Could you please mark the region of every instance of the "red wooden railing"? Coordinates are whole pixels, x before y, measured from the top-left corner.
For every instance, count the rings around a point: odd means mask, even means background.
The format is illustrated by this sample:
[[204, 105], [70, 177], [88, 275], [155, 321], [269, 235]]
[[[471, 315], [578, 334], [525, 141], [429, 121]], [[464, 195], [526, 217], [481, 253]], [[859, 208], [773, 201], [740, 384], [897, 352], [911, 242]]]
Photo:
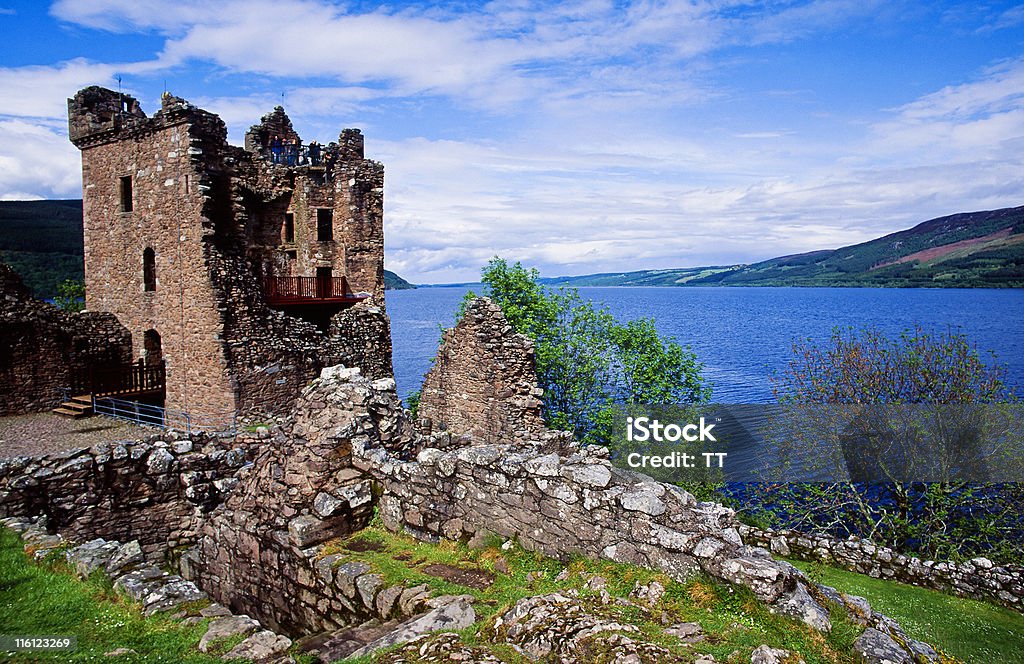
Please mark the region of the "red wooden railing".
[[166, 373], [164, 361], [154, 364], [145, 364], [141, 361], [132, 364], [101, 367], [93, 367], [77, 372], [72, 379], [72, 395], [91, 394], [95, 396], [112, 395], [127, 395], [159, 392], [164, 390]]
[[358, 302], [369, 296], [363, 293], [358, 294], [350, 291], [346, 277], [304, 277], [272, 276], [265, 279], [265, 294], [268, 304], [293, 304], [314, 303], [318, 301], [351, 302]]

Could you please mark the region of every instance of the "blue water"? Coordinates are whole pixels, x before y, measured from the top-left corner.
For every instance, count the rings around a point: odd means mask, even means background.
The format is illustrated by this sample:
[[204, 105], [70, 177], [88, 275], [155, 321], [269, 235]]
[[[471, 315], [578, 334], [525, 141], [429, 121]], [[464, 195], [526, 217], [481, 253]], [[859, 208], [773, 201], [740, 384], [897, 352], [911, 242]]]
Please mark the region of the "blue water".
[[[713, 399], [720, 403], [765, 403], [772, 400], [769, 377], [786, 366], [794, 339], [825, 342], [835, 327], [874, 327], [891, 336], [919, 324], [932, 332], [958, 331], [966, 335], [982, 352], [994, 351], [998, 362], [1008, 367], [1008, 382], [1022, 392], [1024, 381], [1024, 290], [948, 289], [741, 288], [737, 287], [652, 288], [579, 288], [581, 295], [606, 305], [619, 320], [647, 317], [655, 319], [659, 331], [693, 348], [714, 388]], [[387, 306], [391, 319], [396, 381], [403, 397], [418, 389], [437, 349], [441, 325], [450, 326], [466, 288], [427, 288], [387, 292]]]

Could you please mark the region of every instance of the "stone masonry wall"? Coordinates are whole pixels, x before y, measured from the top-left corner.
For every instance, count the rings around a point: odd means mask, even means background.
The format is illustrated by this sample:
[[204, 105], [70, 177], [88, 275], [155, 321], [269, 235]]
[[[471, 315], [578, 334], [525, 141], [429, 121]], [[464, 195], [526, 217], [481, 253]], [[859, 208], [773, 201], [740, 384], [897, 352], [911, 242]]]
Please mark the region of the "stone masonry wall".
[[[143, 356], [144, 333], [151, 329], [160, 335], [163, 357], [166, 362], [166, 403], [168, 407], [223, 417], [235, 412], [234, 390], [226, 371], [226, 356], [220, 338], [220, 319], [216, 295], [210, 283], [204, 249], [214, 232], [207, 207], [212, 184], [205, 153], [208, 145], [226, 140], [226, 128], [219, 118], [172, 96], [164, 96], [162, 108], [151, 119], [140, 114], [121, 118], [115, 131], [83, 130], [77, 125], [108, 97], [118, 94], [90, 87], [68, 102], [72, 141], [82, 150], [86, 303], [88, 310], [111, 312], [132, 332], [135, 357]], [[147, 290], [144, 281], [144, 252], [149, 248], [155, 253], [155, 290]], [[122, 208], [122, 177], [131, 179], [131, 211]]]
[[743, 525], [740, 530], [745, 541], [767, 548], [778, 555], [809, 561], [818, 561], [877, 578], [883, 578], [992, 602], [1020, 611], [1024, 609], [1024, 568], [1012, 565], [1000, 566], [982, 557], [963, 562], [921, 560], [872, 543], [868, 540], [856, 538], [843, 540], [788, 530], [771, 531]]
[[[389, 325], [383, 302], [383, 166], [363, 157], [361, 132], [347, 129], [329, 147], [332, 168], [272, 163], [264, 143], [273, 134], [298, 138], [280, 107], [248, 132], [244, 149], [227, 144], [225, 124], [216, 116], [166, 93], [159, 112], [147, 118], [133, 98], [94, 86], [81, 91], [68, 103], [70, 140], [82, 150], [87, 305], [91, 309], [113, 312], [133, 334], [135, 357], [144, 354], [144, 334], [150, 330], [158, 333], [167, 367], [166, 406], [221, 418], [232, 414], [279, 415], [288, 412], [302, 388], [326, 365], [362, 366], [368, 375], [392, 376]], [[372, 293], [361, 313], [332, 326], [329, 319], [342, 305], [317, 304], [303, 309], [272, 310], [264, 297], [265, 276], [313, 276], [319, 267], [330, 267], [335, 277], [346, 277], [352, 290]], [[333, 211], [333, 240], [316, 240], [316, 208]], [[148, 249], [155, 254], [155, 288], [147, 287], [143, 256]], [[284, 226], [287, 213], [293, 216], [296, 237], [286, 240]], [[124, 178], [131, 182], [130, 210], [124, 204]]]
[[327, 540], [354, 532], [367, 524], [373, 513], [371, 482], [367, 476], [352, 466], [352, 444], [372, 440], [400, 448], [407, 440], [393, 379], [370, 380], [361, 376], [359, 370], [338, 367], [323, 371], [325, 376], [305, 389], [293, 420], [283, 428], [268, 432], [254, 464], [239, 474], [240, 484], [224, 504], [211, 513], [201, 528], [197, 546], [184, 557], [188, 576], [234, 611], [252, 615], [275, 630], [292, 633], [325, 629], [366, 614], [346, 610], [343, 592], [315, 570], [316, 547]]
[[198, 518], [222, 500], [236, 484], [232, 476], [247, 460], [247, 448], [233, 447], [225, 441], [197, 436], [189, 438], [168, 434], [141, 441], [116, 442], [39, 457], [18, 457], [0, 460], [0, 517], [46, 517], [50, 528], [70, 539], [85, 541], [96, 537], [139, 541], [146, 556], [152, 562], [162, 563], [168, 554], [193, 542]]
[[34, 300], [15, 273], [7, 266], [0, 263], [0, 415], [45, 411], [57, 406], [62, 399], [61, 389], [71, 387], [73, 378], [77, 373], [129, 361], [131, 356], [131, 335], [112, 315], [86, 312], [76, 314], [63, 311], [49, 304]]
[[434, 365], [428, 373], [422, 388], [418, 414], [435, 431], [443, 430], [455, 436], [468, 435], [478, 442], [512, 442], [528, 440], [544, 431], [540, 397], [543, 393], [536, 380], [532, 342], [525, 336], [514, 332], [506, 320], [499, 306], [487, 298], [477, 298], [467, 306], [463, 317], [456, 327], [446, 330]]

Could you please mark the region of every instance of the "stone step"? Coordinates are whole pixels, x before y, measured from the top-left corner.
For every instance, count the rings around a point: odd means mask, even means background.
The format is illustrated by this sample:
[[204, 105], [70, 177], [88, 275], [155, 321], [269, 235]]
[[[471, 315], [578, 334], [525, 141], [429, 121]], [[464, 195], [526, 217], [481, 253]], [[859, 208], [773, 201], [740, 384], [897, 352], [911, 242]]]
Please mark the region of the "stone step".
[[318, 634], [307, 637], [298, 642], [298, 649], [304, 653], [315, 657], [319, 662], [326, 664], [342, 659], [393, 631], [400, 623], [396, 619], [384, 623], [374, 620], [355, 626]]
[[80, 410], [78, 409], [64, 408], [62, 404], [62, 407], [55, 408], [51, 411], [56, 414], [74, 419], [79, 419], [91, 416], [91, 411]]

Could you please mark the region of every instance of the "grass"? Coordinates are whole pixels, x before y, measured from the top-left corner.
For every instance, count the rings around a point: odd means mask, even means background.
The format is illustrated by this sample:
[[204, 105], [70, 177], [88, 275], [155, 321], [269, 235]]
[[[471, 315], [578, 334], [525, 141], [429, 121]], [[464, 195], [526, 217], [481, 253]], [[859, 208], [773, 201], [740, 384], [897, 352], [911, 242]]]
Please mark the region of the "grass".
[[[74, 577], [60, 556], [52, 555], [42, 564], [35, 564], [23, 553], [21, 541], [13, 531], [0, 527], [0, 632], [9, 635], [74, 635], [79, 639], [75, 652], [0, 654], [0, 660], [16, 662], [93, 662], [97, 661], [153, 663], [181, 662], [195, 664], [220, 662], [220, 658], [197, 652], [196, 647], [206, 628], [206, 621], [194, 626], [189, 626], [165, 616], [144, 617], [138, 605], [114, 590], [110, 579], [98, 573], [82, 581]], [[116, 658], [106, 658], [104, 654], [118, 648], [128, 648], [136, 653]]]
[[847, 593], [864, 597], [871, 603], [874, 609], [898, 621], [908, 634], [915, 638], [926, 641], [969, 664], [989, 664], [997, 662], [1001, 664], [1024, 663], [1024, 616], [1016, 612], [984, 602], [953, 596], [937, 591], [879, 579], [815, 563], [790, 561], [796, 566], [808, 573], [814, 580]]
[[[696, 654], [711, 653], [721, 662], [750, 662], [750, 652], [762, 643], [799, 653], [809, 664], [852, 663], [851, 645], [862, 630], [836, 615], [833, 633], [825, 636], [800, 623], [773, 614], [747, 590], [699, 576], [684, 583], [675, 582], [663, 574], [634, 566], [576, 558], [565, 563], [514, 547], [504, 551], [497, 540], [480, 549], [453, 542], [427, 544], [373, 525], [346, 539], [327, 544], [322, 555], [339, 554], [338, 565], [351, 561], [365, 562], [390, 585], [401, 583], [407, 586], [427, 584], [434, 594], [468, 594], [476, 597], [478, 623], [460, 633], [464, 644], [483, 647], [503, 661], [517, 664], [526, 661], [508, 645], [490, 642], [493, 619], [523, 597], [575, 589], [584, 601], [595, 600], [593, 610], [596, 614], [640, 627], [646, 639], [663, 646], [689, 662]], [[607, 581], [606, 591], [614, 597], [627, 597], [637, 584], [647, 584], [657, 579], [666, 589], [666, 594], [652, 610], [631, 604], [602, 606], [596, 602], [598, 593], [584, 588], [588, 579], [597, 574]], [[494, 584], [481, 591], [426, 574], [422, 568], [437, 563], [494, 575]], [[665, 626], [682, 622], [699, 622], [709, 638], [690, 647], [663, 633]], [[376, 661], [374, 655], [349, 661], [361, 663]]]

